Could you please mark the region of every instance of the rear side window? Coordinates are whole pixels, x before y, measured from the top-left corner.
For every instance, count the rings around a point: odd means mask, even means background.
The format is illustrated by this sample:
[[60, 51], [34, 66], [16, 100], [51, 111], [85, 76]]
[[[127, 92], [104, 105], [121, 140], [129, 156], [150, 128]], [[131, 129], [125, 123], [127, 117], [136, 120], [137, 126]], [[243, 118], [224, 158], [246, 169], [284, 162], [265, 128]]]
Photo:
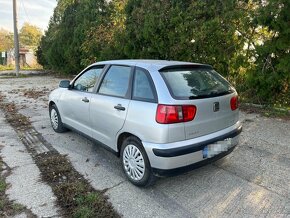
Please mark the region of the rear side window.
[[111, 66], [107, 73], [106, 74], [102, 82], [98, 93], [108, 95], [119, 97], [126, 97], [128, 94], [129, 88], [129, 84], [131, 73], [131, 67], [125, 66]]
[[194, 99], [214, 97], [228, 94], [234, 92], [233, 87], [221, 76], [215, 71], [211, 68], [207, 67], [196, 67], [198, 68], [186, 69], [188, 68], [182, 69], [178, 69], [162, 70], [161, 73], [173, 97], [177, 99]]
[[152, 102], [156, 100], [155, 98], [153, 85], [151, 79], [150, 79], [148, 74], [144, 70], [137, 68], [136, 68], [133, 85], [133, 98], [134, 100], [147, 101]]

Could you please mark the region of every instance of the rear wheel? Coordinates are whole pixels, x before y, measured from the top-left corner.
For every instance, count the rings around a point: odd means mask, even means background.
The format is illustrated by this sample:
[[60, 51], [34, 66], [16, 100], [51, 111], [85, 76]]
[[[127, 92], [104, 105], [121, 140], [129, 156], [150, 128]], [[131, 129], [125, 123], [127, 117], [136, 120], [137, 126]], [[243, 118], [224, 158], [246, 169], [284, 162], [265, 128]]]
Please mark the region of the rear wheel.
[[58, 133], [66, 132], [68, 129], [64, 127], [64, 126], [61, 119], [59, 112], [56, 106], [57, 105], [52, 105], [50, 108], [50, 114], [49, 112], [50, 116], [50, 119], [53, 130]]
[[152, 174], [152, 170], [146, 153], [142, 145], [142, 144], [138, 138], [131, 136], [130, 136], [123, 142], [121, 150], [121, 156], [123, 169], [127, 177], [134, 185], [139, 186], [149, 186], [153, 184], [155, 180], [155, 176]]

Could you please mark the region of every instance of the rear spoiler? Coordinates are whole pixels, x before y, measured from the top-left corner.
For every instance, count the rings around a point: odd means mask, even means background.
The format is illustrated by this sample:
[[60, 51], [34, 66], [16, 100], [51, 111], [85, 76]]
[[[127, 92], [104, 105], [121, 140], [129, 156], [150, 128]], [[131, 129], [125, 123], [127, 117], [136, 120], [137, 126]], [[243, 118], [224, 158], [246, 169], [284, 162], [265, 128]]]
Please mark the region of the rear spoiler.
[[164, 67], [158, 70], [161, 71], [159, 72], [170, 70], [179, 70], [183, 69], [181, 70], [188, 69], [196, 69], [200, 68], [205, 69], [212, 69], [214, 68], [210, 65], [204, 64], [185, 64], [181, 65], [171, 65]]

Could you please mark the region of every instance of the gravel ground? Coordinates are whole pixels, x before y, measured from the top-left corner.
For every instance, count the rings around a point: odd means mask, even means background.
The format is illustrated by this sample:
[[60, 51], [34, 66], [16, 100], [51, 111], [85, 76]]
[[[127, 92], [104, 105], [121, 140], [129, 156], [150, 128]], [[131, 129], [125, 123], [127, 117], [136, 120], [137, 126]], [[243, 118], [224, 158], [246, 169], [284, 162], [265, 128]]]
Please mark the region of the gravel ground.
[[[240, 113], [244, 129], [241, 136], [241, 141], [237, 148], [230, 155], [215, 163], [201, 168], [180, 176], [159, 179], [154, 186], [146, 189], [137, 188], [127, 181], [122, 171], [119, 159], [99, 146], [73, 132], [69, 132], [62, 134], [56, 134], [50, 126], [47, 107], [48, 93], [57, 86], [60, 79], [48, 76], [35, 76], [26, 78], [0, 79], [0, 92], [17, 105], [21, 113], [29, 117], [36, 130], [57, 150], [62, 154], [67, 154], [76, 170], [89, 180], [94, 188], [105, 191], [116, 210], [125, 217], [234, 217], [248, 217], [259, 216], [290, 217], [290, 121], [263, 117], [257, 114]], [[15, 135], [1, 139], [3, 146], [9, 146], [9, 140], [14, 140]], [[17, 198], [10, 193], [17, 191], [17, 187], [13, 183], [7, 192], [12, 199]], [[4, 121], [0, 118], [1, 130], [0, 135], [7, 135], [1, 129], [8, 128]], [[23, 177], [30, 169], [23, 164]], [[32, 211], [35, 206], [31, 203], [30, 207]], [[5, 155], [1, 150], [1, 156]]]

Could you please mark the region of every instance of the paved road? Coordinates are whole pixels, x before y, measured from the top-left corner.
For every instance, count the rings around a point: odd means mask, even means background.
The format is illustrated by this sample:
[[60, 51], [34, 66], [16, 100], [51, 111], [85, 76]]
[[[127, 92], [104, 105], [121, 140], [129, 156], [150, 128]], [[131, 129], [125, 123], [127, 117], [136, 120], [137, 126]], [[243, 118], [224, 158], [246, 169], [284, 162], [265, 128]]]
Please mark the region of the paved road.
[[57, 86], [59, 79], [47, 76], [35, 77], [8, 79], [0, 79], [0, 91], [17, 104], [24, 115], [29, 116], [34, 126], [53, 147], [63, 154], [67, 154], [76, 169], [87, 178], [96, 189], [105, 190], [116, 210], [125, 217], [244, 217], [263, 216], [290, 217], [290, 122], [278, 119], [273, 119], [262, 117], [256, 114], [241, 114], [244, 130], [241, 136], [241, 142], [232, 154], [214, 164], [206, 166], [181, 176], [159, 179], [153, 187], [145, 189], [137, 188], [127, 181], [122, 172], [121, 166], [118, 158], [90, 141], [73, 132], [58, 134], [54, 133], [50, 126], [47, 104], [47, 95], [34, 99], [23, 94], [27, 89], [44, 90], [51, 90]]

